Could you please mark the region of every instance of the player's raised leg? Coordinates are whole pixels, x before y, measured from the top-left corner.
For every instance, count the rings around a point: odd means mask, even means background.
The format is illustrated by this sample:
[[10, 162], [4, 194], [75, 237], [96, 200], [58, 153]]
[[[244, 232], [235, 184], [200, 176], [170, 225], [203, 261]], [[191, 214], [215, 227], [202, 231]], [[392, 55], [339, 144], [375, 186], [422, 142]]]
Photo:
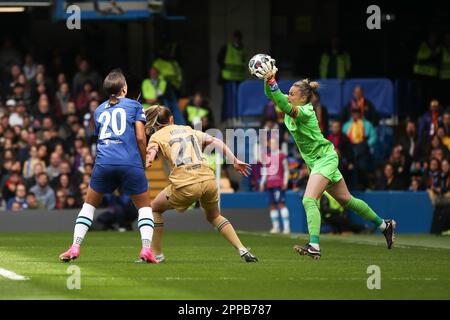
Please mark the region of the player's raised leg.
[[59, 256], [60, 261], [64, 262], [68, 262], [78, 258], [80, 254], [80, 246], [84, 239], [87, 232], [92, 225], [94, 216], [95, 209], [99, 206], [103, 198], [103, 194], [95, 191], [89, 186], [87, 193], [85, 202], [77, 217], [74, 230], [73, 243], [70, 248]]
[[313, 174], [309, 177], [302, 202], [306, 212], [308, 229], [310, 239], [308, 244], [303, 246], [297, 245], [293, 249], [302, 255], [308, 255], [314, 259], [320, 259], [321, 253], [319, 244], [321, 221], [321, 217], [318, 202], [321, 196], [329, 182], [329, 180], [323, 176], [318, 174]]
[[340, 181], [333, 185], [327, 190], [332, 197], [337, 201], [344, 207], [356, 213], [366, 220], [370, 221], [378, 228], [382, 231], [386, 239], [388, 249], [391, 249], [394, 243], [395, 239], [395, 235], [396, 221], [388, 219], [384, 220], [377, 215], [368, 205], [367, 203], [360, 199], [358, 199], [352, 196], [349, 191], [343, 178]]
[[154, 231], [154, 220], [151, 206], [150, 205], [150, 199], [146, 191], [142, 193], [137, 195], [131, 195], [131, 199], [138, 210], [138, 227], [140, 232], [142, 244], [142, 248], [139, 257], [142, 262], [154, 263], [157, 264], [158, 262], [155, 258], [151, 249], [152, 238]]
[[153, 225], [155, 226], [152, 241], [152, 250], [155, 256], [155, 258], [159, 263], [165, 261], [165, 257], [162, 251], [162, 240], [164, 223], [162, 214], [167, 210], [171, 209], [166, 194], [166, 190], [162, 190], [156, 197], [151, 204], [153, 212], [155, 224]]

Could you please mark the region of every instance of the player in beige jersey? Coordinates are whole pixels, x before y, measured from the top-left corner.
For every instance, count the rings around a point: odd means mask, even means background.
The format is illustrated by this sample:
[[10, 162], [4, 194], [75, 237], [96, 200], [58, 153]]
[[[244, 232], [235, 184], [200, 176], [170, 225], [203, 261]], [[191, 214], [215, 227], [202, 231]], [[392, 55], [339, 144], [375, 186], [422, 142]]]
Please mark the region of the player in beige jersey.
[[241, 257], [247, 262], [256, 262], [257, 258], [242, 244], [230, 222], [221, 215], [219, 205], [219, 195], [214, 172], [208, 163], [203, 153], [203, 147], [208, 146], [219, 149], [231, 161], [236, 171], [246, 176], [249, 175], [250, 166], [238, 160], [231, 151], [223, 142], [204, 133], [188, 126], [174, 125], [172, 112], [167, 107], [155, 105], [145, 111], [147, 121], [146, 125], [147, 135], [153, 130], [147, 149], [147, 161], [146, 166], [150, 167], [157, 154], [161, 156], [169, 162], [171, 169], [169, 177], [170, 183], [152, 202], [152, 208], [155, 221], [155, 226], [152, 244], [152, 249], [157, 260], [161, 263], [165, 259], [161, 249], [161, 241], [163, 229], [163, 222], [162, 213], [169, 209], [175, 209], [181, 213], [189, 208], [194, 202], [199, 201], [206, 215], [207, 220], [238, 250]]

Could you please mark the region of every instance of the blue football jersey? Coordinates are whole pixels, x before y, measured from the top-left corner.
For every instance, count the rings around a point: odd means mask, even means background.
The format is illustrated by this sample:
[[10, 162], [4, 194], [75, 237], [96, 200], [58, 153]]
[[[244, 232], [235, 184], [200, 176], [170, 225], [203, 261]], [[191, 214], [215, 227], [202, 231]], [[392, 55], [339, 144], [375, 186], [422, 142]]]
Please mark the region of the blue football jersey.
[[126, 98], [119, 98], [120, 102], [114, 105], [109, 105], [108, 101], [101, 104], [94, 113], [95, 126], [94, 135], [98, 137], [96, 163], [100, 164], [119, 165], [128, 165], [143, 168], [142, 159], [136, 141], [135, 122], [138, 121], [146, 122], [146, 120], [142, 105], [137, 101]]

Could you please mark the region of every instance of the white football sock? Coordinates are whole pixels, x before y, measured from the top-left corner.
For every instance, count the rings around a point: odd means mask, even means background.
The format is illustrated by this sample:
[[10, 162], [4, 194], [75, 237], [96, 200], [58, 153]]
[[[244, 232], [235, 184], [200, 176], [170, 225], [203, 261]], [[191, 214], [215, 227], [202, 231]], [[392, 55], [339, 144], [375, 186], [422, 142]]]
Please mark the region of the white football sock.
[[383, 222], [377, 227], [382, 231], [384, 231], [386, 228], [386, 224], [384, 219]]
[[88, 203], [84, 203], [82, 208], [77, 217], [74, 232], [73, 244], [77, 245], [81, 245], [87, 232], [92, 225], [93, 221], [94, 213], [96, 208]]
[[138, 218], [138, 227], [140, 231], [142, 242], [142, 247], [150, 248], [151, 244], [152, 236], [153, 236], [154, 224], [153, 216], [151, 207], [143, 207], [138, 210], [139, 215]]

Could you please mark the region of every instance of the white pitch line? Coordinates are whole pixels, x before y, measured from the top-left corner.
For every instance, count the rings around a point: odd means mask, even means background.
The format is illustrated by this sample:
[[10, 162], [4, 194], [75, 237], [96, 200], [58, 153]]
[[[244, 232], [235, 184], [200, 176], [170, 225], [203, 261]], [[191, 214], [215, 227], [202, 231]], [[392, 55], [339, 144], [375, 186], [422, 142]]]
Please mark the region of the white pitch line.
[[12, 280], [21, 281], [28, 280], [30, 279], [26, 277], [15, 273], [11, 271], [1, 268], [0, 269], [0, 276], [2, 276], [8, 279]]

